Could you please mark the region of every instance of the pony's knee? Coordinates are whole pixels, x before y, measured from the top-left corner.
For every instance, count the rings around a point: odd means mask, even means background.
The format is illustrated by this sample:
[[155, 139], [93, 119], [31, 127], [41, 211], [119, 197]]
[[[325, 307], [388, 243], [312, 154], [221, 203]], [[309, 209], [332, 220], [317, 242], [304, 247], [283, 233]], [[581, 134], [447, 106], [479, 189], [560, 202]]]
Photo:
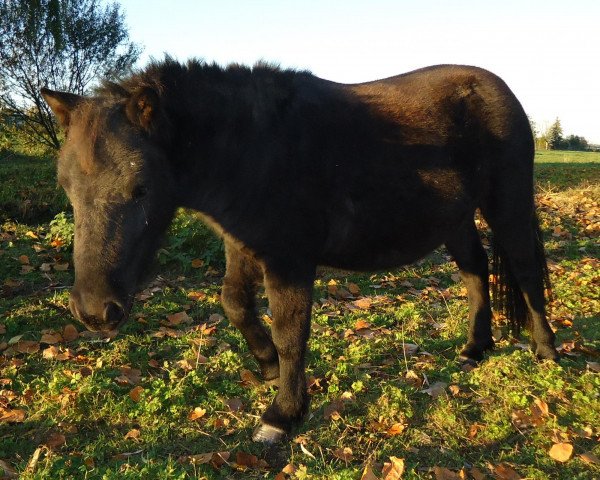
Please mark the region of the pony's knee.
[[224, 310], [229, 319], [234, 323], [238, 323], [242, 321], [248, 311], [252, 309], [253, 301], [250, 294], [243, 286], [231, 284], [224, 284], [221, 293], [221, 303]]

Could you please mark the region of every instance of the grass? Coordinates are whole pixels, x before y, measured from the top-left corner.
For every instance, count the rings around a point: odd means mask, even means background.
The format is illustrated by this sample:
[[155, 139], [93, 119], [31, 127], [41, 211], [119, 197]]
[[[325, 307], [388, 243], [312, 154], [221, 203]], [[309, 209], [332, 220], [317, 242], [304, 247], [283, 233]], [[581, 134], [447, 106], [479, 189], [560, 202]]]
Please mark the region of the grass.
[[[598, 253], [600, 185], [600, 154], [540, 153], [536, 172], [537, 197], [555, 291], [551, 319], [564, 355], [560, 365], [537, 362], [524, 344], [509, 338], [501, 325], [497, 325], [498, 348], [479, 367], [465, 372], [455, 360], [466, 335], [466, 295], [446, 252], [440, 249], [419, 263], [391, 272], [363, 275], [321, 271], [314, 288], [313, 326], [307, 368], [310, 379], [311, 413], [290, 444], [267, 449], [249, 441], [253, 426], [276, 392], [254, 378], [257, 367], [239, 333], [223, 318], [218, 299], [223, 268], [221, 246], [191, 214], [181, 211], [159, 256], [160, 276], [138, 298], [131, 319], [117, 337], [109, 340], [83, 334], [67, 343], [71, 319], [67, 306], [68, 287], [72, 284], [69, 215], [50, 219], [67, 208], [61, 192], [56, 190], [52, 162], [44, 158], [16, 156], [0, 158], [0, 204], [3, 214], [0, 236], [0, 390], [0, 463], [25, 478], [169, 478], [274, 478], [288, 465], [281, 478], [358, 479], [368, 465], [379, 478], [384, 463], [397, 456], [405, 461], [405, 479], [474, 478], [481, 471], [488, 478], [509, 478], [507, 467], [530, 479], [590, 479], [600, 477], [600, 467], [583, 461], [579, 455], [589, 451], [600, 457], [600, 379], [596, 371], [600, 349]], [[553, 444], [563, 442], [574, 446], [573, 458], [561, 464], [547, 454]], [[269, 320], [266, 299], [260, 299], [260, 314]], [[450, 469], [456, 477], [445, 477], [435, 466]], [[441, 381], [433, 396], [422, 391]], [[222, 458], [210, 452], [227, 452]], [[189, 419], [196, 406], [196, 420]]]

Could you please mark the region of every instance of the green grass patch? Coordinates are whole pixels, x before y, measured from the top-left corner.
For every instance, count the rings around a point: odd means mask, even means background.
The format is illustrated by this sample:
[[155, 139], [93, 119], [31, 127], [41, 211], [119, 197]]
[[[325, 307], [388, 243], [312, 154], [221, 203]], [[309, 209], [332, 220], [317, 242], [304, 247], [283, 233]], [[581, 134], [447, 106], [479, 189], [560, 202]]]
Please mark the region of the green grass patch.
[[[51, 159], [27, 157], [0, 157], [0, 209], [4, 213], [0, 229], [0, 414], [0, 459], [23, 478], [158, 479], [274, 478], [288, 463], [296, 470], [286, 478], [358, 479], [369, 464], [378, 476], [391, 455], [405, 459], [407, 479], [431, 479], [436, 466], [469, 473], [474, 466], [493, 479], [499, 468], [513, 468], [523, 479], [591, 479], [600, 477], [600, 467], [583, 461], [580, 455], [589, 451], [600, 457], [600, 379], [597, 368], [600, 345], [598, 251], [600, 186], [598, 157], [574, 153], [573, 160], [558, 160], [559, 152], [538, 152], [536, 170], [537, 198], [554, 287], [551, 317], [564, 357], [560, 365], [535, 361], [524, 340], [507, 338], [503, 325], [497, 325], [498, 348], [479, 367], [465, 372], [455, 360], [466, 337], [466, 296], [449, 255], [442, 249], [407, 268], [367, 275], [321, 270], [314, 288], [313, 327], [306, 370], [310, 380], [311, 413], [290, 443], [268, 449], [249, 440], [257, 419], [274, 397], [276, 391], [253, 378], [258, 369], [240, 334], [225, 319], [218, 300], [224, 260], [221, 244], [191, 212], [180, 211], [158, 256], [159, 276], [139, 295], [130, 320], [116, 338], [108, 340], [87, 336], [69, 337], [68, 291], [73, 282], [71, 251], [72, 222], [63, 194], [56, 189]], [[558, 441], [574, 446], [573, 458], [560, 464], [547, 453]], [[268, 320], [267, 300], [261, 295], [258, 313]], [[179, 324], [169, 316], [186, 312]], [[207, 455], [211, 452], [226, 452], [224, 458]], [[439, 390], [426, 392], [438, 382]], [[547, 406], [541, 414], [535, 405]]]

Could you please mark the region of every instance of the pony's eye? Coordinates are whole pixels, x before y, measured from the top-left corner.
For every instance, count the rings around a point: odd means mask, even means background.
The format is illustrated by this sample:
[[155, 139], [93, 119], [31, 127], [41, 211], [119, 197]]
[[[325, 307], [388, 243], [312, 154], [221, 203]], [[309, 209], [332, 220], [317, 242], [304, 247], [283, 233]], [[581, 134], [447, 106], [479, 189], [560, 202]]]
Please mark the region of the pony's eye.
[[139, 200], [143, 198], [147, 195], [148, 191], [147, 187], [143, 185], [137, 185], [133, 190], [132, 194], [132, 198], [135, 200]]

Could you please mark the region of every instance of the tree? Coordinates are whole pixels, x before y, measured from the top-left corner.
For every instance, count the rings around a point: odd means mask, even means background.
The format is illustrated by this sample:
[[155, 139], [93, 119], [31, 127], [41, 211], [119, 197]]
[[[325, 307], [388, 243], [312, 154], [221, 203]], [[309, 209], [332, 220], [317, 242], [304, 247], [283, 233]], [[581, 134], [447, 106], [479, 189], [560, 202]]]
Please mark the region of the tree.
[[40, 94], [40, 88], [44, 87], [84, 94], [98, 77], [115, 78], [132, 67], [141, 51], [137, 45], [129, 41], [128, 34], [120, 8], [116, 3], [102, 7], [98, 0], [0, 0], [0, 103], [3, 107], [3, 115], [18, 123], [31, 139], [53, 148], [59, 148], [58, 129], [51, 113]]
[[584, 137], [575, 135], [569, 135], [564, 141], [565, 146], [567, 150], [585, 151], [589, 149], [589, 143]]
[[551, 125], [545, 134], [548, 143], [549, 149], [554, 150], [559, 149], [563, 146], [564, 142], [563, 137], [563, 132], [560, 121], [557, 117], [555, 122]]

